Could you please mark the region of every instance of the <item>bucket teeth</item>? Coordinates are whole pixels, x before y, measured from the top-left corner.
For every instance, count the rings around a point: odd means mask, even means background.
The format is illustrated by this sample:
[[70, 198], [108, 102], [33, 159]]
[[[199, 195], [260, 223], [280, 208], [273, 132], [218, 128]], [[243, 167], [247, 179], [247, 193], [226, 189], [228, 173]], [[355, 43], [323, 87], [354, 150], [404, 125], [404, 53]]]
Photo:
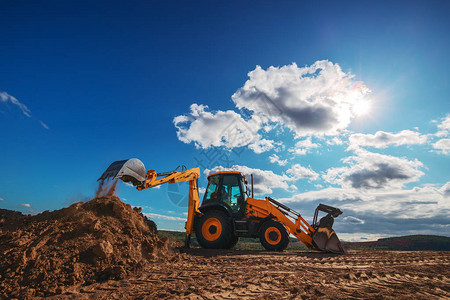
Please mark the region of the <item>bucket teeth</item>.
[[128, 160], [122, 160], [120, 161], [116, 161], [111, 164], [101, 176], [98, 180], [103, 180], [113, 177], [111, 178], [115, 178], [124, 165]]
[[126, 162], [128, 160], [124, 160], [120, 161], [116, 161], [111, 164], [101, 176], [98, 180], [104, 180], [113, 177], [113, 178], [116, 177], [120, 170]]

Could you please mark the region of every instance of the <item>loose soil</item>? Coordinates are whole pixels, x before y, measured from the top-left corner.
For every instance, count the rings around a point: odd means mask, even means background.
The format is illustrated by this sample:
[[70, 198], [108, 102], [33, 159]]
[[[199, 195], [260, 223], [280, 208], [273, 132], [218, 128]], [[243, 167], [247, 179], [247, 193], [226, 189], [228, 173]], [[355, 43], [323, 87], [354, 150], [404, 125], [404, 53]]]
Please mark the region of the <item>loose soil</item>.
[[450, 299], [450, 252], [416, 251], [412, 252], [398, 251], [379, 251], [375, 250], [353, 251], [345, 255], [334, 255], [307, 251], [277, 252], [233, 250], [219, 250], [191, 249], [180, 255], [179, 260], [168, 263], [162, 262], [147, 266], [139, 276], [133, 276], [123, 280], [93, 284], [64, 295], [55, 296], [49, 299], [153, 299], [157, 298], [168, 299], [236, 299]]
[[149, 264], [159, 261], [166, 261], [174, 257], [167, 240], [162, 240], [157, 236], [156, 225], [141, 214], [139, 208], [133, 208], [114, 196], [96, 198], [86, 203], [80, 202], [63, 209], [51, 212], [47, 211], [34, 216], [25, 216], [19, 213], [5, 210], [0, 210], [0, 296], [24, 298], [65, 293], [70, 287], [83, 286], [112, 279], [119, 280], [141, 271]]

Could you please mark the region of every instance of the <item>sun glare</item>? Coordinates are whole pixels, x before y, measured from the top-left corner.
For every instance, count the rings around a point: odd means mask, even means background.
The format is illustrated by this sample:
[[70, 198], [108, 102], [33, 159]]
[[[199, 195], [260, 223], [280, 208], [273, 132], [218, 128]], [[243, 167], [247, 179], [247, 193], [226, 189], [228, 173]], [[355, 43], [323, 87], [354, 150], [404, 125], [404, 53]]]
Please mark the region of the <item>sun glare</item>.
[[361, 116], [367, 114], [370, 110], [371, 107], [369, 102], [367, 101], [359, 101], [353, 105], [353, 111], [357, 116]]

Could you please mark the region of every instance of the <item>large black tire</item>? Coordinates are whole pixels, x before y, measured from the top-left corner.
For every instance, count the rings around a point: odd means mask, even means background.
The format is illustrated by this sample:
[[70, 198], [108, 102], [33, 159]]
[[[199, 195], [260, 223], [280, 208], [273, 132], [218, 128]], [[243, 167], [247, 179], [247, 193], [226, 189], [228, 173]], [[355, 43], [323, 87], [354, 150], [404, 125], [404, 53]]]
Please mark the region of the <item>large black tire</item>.
[[229, 244], [228, 249], [230, 249], [234, 248], [237, 243], [238, 243], [239, 239], [240, 238], [234, 235], [232, 235], [232, 239], [230, 241], [230, 246]]
[[289, 243], [289, 235], [285, 226], [281, 223], [277, 221], [269, 220], [262, 224], [259, 233], [260, 241], [263, 246], [266, 250], [273, 251], [281, 251], [285, 250]]
[[229, 249], [232, 244], [233, 240], [233, 236], [231, 220], [226, 214], [220, 211], [214, 210], [206, 213], [200, 218], [196, 224], [195, 230], [196, 236], [198, 242], [203, 248], [212, 249]]

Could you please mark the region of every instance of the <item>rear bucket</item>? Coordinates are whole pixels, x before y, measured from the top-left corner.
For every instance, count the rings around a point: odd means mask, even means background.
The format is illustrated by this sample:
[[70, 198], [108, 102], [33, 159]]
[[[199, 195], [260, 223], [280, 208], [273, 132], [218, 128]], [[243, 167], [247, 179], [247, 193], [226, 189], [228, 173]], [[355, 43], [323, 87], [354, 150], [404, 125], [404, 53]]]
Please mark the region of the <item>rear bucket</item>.
[[134, 158], [126, 160], [118, 161], [113, 162], [106, 170], [98, 180], [104, 180], [110, 178], [116, 178], [120, 179], [125, 182], [130, 182], [136, 186], [140, 186], [144, 184], [146, 179], [146, 170], [144, 165], [139, 159]]
[[314, 233], [312, 239], [315, 246], [317, 250], [325, 251], [327, 252], [344, 254], [345, 251], [341, 243], [334, 230], [326, 227], [319, 227]]

